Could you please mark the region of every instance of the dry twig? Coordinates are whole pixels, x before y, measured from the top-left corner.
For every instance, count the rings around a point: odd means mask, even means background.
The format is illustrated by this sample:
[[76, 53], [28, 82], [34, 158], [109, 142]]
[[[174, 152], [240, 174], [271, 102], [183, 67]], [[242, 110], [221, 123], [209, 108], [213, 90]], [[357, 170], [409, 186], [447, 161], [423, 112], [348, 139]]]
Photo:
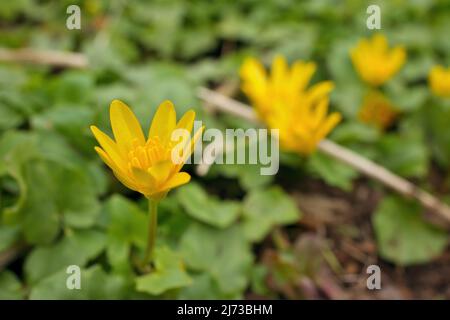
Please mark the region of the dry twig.
[[7, 62], [26, 63], [48, 65], [61, 67], [84, 68], [88, 67], [88, 61], [85, 55], [80, 53], [76, 53], [53, 51], [47, 51], [49, 50], [42, 51], [28, 48], [18, 49], [12, 49], [0, 48], [0, 62]]

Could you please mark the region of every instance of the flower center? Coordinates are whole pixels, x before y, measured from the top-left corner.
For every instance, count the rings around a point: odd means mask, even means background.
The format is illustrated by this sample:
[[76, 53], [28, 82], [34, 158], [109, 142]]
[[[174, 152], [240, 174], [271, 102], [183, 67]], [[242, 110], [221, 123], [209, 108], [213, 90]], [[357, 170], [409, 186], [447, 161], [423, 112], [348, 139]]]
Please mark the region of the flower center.
[[128, 165], [137, 168], [147, 171], [149, 168], [162, 161], [171, 159], [171, 143], [168, 145], [163, 145], [158, 137], [154, 137], [146, 141], [145, 145], [138, 145], [137, 139], [133, 141], [133, 149], [129, 151], [128, 156]]

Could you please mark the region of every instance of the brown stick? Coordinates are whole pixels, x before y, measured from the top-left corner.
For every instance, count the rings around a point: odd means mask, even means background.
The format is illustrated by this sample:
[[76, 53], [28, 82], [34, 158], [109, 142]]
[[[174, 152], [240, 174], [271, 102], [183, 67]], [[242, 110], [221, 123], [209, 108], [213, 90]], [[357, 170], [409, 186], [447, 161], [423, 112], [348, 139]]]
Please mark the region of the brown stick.
[[12, 49], [0, 48], [0, 61], [5, 62], [10, 62], [25, 63], [49, 65], [57, 66], [61, 67], [84, 68], [88, 67], [88, 60], [84, 54], [80, 53], [76, 53], [52, 51], [44, 50], [46, 51], [37, 50], [28, 48], [18, 49]]
[[[403, 178], [391, 172], [385, 168], [364, 157], [329, 140], [325, 139], [318, 144], [318, 150], [349, 165], [361, 173], [378, 181], [390, 188], [407, 197], [416, 199], [425, 207], [438, 214], [448, 222], [450, 223], [450, 208], [444, 203], [429, 193]], [[198, 93], [198, 97], [203, 100], [214, 106], [215, 109], [227, 112], [255, 123], [259, 122], [252, 108], [242, 103], [205, 88], [199, 88]]]
[[230, 113], [244, 119], [248, 120], [252, 122], [258, 122], [258, 119], [252, 108], [245, 104], [230, 98], [226, 96], [209, 89], [202, 87], [200, 87], [197, 94], [199, 98], [208, 103], [212, 105], [212, 107], [218, 110]]
[[429, 193], [403, 178], [395, 174], [383, 167], [371, 161], [356, 154], [352, 151], [326, 139], [321, 141], [318, 147], [321, 151], [351, 166], [367, 176], [372, 178], [395, 190], [404, 196], [417, 199], [423, 206], [433, 211], [438, 213], [450, 223], [450, 208], [445, 204]]

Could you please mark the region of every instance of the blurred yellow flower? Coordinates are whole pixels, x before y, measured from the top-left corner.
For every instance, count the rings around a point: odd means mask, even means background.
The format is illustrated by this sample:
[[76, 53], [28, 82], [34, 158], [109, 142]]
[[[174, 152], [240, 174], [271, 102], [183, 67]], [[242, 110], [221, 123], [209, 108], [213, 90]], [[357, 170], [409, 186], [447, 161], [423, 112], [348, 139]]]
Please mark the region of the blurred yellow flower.
[[315, 72], [317, 66], [311, 62], [296, 61], [290, 69], [282, 56], [278, 56], [273, 60], [271, 74], [267, 73], [262, 63], [253, 58], [248, 58], [241, 67], [242, 90], [249, 98], [261, 120], [265, 122], [269, 128], [280, 130], [280, 145], [287, 150], [309, 155], [315, 150], [317, 145], [337, 124], [341, 119], [341, 115], [337, 113], [328, 114], [329, 94], [335, 85], [330, 81], [324, 81], [307, 88], [311, 78]]
[[362, 39], [358, 42], [357, 46], [350, 50], [350, 54], [353, 64], [362, 79], [369, 84], [373, 86], [380, 86], [396, 74], [400, 70], [406, 59], [406, 52], [404, 48], [399, 46], [391, 49], [388, 46], [388, 42], [385, 36], [381, 34], [376, 34], [370, 39]]
[[379, 91], [372, 90], [365, 96], [362, 107], [360, 109], [358, 115], [359, 118], [362, 122], [374, 125], [381, 129], [385, 129], [389, 127], [395, 120], [398, 114], [398, 112], [386, 97]]
[[[159, 200], [165, 196], [169, 190], [189, 182], [191, 175], [180, 171], [187, 158], [191, 155], [196, 141], [201, 135], [203, 128], [199, 129], [194, 135], [193, 139], [189, 138], [192, 130], [195, 117], [195, 111], [187, 111], [180, 120], [176, 123], [176, 113], [173, 105], [170, 101], [166, 101], [161, 104], [156, 112], [150, 127], [148, 138], [145, 139], [141, 126], [132, 111], [122, 102], [118, 100], [113, 100], [110, 107], [110, 119], [115, 141], [95, 126], [91, 126], [91, 130], [101, 147], [94, 148], [104, 162], [111, 168], [115, 176], [127, 187], [141, 193], [151, 200]], [[172, 141], [172, 132], [177, 129], [184, 129], [189, 133], [176, 142]], [[178, 146], [181, 161], [173, 161], [172, 152], [175, 146]]]
[[443, 66], [437, 65], [439, 66], [434, 66], [431, 70], [429, 74], [429, 84], [433, 93], [437, 96], [444, 97], [450, 97], [450, 68], [445, 69]]

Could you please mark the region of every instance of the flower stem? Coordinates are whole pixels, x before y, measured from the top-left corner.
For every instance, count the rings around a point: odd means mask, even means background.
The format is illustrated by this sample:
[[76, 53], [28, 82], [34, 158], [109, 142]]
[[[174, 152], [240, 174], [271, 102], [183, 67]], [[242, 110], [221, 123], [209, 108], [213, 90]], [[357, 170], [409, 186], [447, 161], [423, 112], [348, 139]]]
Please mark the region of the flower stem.
[[147, 246], [144, 259], [144, 266], [148, 264], [153, 258], [153, 253], [156, 240], [157, 228], [157, 215], [158, 201], [150, 200], [149, 198], [149, 216], [148, 235]]

